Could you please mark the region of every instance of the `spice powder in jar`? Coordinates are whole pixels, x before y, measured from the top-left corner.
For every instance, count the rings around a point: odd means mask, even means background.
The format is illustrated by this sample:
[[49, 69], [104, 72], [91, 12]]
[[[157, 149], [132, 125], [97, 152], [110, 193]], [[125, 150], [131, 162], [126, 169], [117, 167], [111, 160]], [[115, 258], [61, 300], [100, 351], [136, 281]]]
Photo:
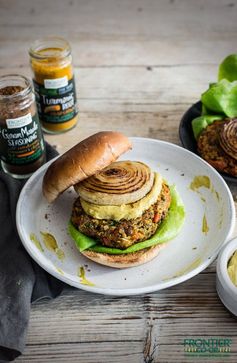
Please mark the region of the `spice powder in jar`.
[[45, 149], [44, 142], [36, 108], [35, 98], [30, 81], [25, 77], [18, 75], [5, 75], [0, 78], [0, 156], [2, 169], [7, 173], [17, 178], [27, 178], [45, 162]]
[[33, 69], [34, 85], [39, 117], [43, 130], [49, 133], [55, 134], [64, 132], [74, 127], [77, 122], [77, 108], [75, 84], [73, 74], [71, 49], [69, 44], [65, 39], [54, 37], [50, 37], [44, 39], [38, 40], [33, 43], [29, 51], [32, 71]]

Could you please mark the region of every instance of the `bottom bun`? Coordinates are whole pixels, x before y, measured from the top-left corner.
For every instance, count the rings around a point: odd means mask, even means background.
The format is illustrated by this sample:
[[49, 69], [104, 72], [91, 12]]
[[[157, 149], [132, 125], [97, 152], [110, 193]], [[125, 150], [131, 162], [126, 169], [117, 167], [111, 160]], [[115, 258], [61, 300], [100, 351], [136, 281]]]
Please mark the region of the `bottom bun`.
[[111, 267], [118, 268], [125, 268], [137, 266], [144, 264], [150, 261], [156, 257], [161, 249], [167, 244], [163, 243], [152, 247], [141, 250], [136, 252], [120, 255], [114, 255], [85, 250], [81, 252], [84, 256], [100, 264]]

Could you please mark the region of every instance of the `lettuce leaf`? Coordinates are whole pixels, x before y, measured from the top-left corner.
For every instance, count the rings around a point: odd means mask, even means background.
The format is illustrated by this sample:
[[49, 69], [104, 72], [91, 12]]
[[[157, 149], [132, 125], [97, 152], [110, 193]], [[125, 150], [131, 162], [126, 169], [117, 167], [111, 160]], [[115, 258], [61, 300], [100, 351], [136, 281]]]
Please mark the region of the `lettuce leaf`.
[[69, 221], [69, 227], [68, 229], [69, 233], [74, 240], [78, 249], [81, 251], [88, 249], [92, 251], [103, 253], [114, 254], [125, 254], [134, 252], [162, 243], [166, 242], [176, 237], [180, 230], [184, 222], [185, 218], [185, 211], [183, 203], [174, 185], [170, 187], [171, 195], [171, 203], [169, 211], [167, 217], [162, 222], [158, 228], [155, 234], [149, 239], [143, 242], [137, 243], [123, 250], [122, 249], [105, 247], [100, 244], [93, 239], [84, 235], [80, 232]]
[[86, 250], [87, 249], [97, 244], [96, 240], [83, 234], [76, 229], [70, 221], [68, 225], [68, 230], [69, 234], [75, 242], [80, 251]]
[[237, 80], [237, 54], [231, 54], [225, 58], [219, 66], [218, 78], [219, 82], [221, 79], [225, 79], [231, 82]]
[[223, 115], [203, 115], [192, 120], [192, 127], [195, 139], [197, 139], [200, 134], [207, 126], [211, 124], [215, 121], [218, 120], [223, 119]]
[[237, 117], [237, 81], [231, 82], [225, 79], [223, 79], [216, 83], [210, 85], [208, 90], [203, 93], [201, 97], [202, 104], [212, 113], [220, 113], [225, 115], [228, 117]]

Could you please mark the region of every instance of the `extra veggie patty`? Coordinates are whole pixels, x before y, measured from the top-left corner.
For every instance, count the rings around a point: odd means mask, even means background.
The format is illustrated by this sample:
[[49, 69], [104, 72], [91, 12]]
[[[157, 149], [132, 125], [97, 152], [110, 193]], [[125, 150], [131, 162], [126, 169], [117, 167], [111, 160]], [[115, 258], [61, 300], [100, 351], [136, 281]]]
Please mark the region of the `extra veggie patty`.
[[227, 154], [225, 152], [221, 147], [219, 141], [219, 134], [224, 124], [225, 120], [216, 120], [211, 125], [207, 126], [205, 130], [203, 130], [197, 141], [198, 151], [202, 158], [204, 159], [215, 168], [221, 172], [224, 172], [237, 177], [237, 161], [233, 158]]

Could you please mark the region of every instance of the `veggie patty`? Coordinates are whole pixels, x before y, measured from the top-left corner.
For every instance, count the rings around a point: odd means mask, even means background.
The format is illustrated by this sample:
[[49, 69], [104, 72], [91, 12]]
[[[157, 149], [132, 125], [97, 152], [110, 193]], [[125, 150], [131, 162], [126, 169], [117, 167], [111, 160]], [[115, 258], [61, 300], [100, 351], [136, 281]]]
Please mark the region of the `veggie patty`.
[[170, 189], [164, 182], [161, 191], [156, 203], [155, 203], [143, 213], [141, 217], [128, 220], [123, 219], [119, 221], [100, 219], [94, 218], [86, 214], [81, 205], [80, 198], [77, 198], [73, 206], [71, 221], [75, 227], [85, 235], [95, 238], [104, 246], [125, 249], [138, 242], [144, 241], [151, 237], [156, 231], [160, 223], [165, 217], [167, 214], [171, 201]]

